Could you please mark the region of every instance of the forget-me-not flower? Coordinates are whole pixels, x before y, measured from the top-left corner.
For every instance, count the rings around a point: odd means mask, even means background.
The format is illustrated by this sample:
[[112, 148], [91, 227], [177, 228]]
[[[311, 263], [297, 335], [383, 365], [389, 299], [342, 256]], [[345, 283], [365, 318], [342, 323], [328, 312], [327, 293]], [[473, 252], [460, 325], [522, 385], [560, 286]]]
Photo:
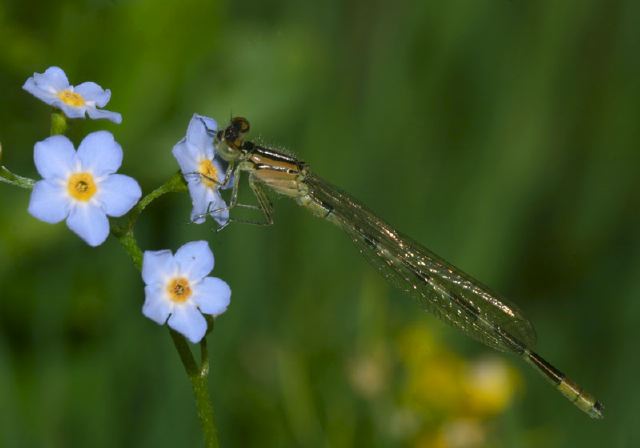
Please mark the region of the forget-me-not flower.
[[218, 189], [229, 187], [224, 185], [225, 171], [221, 163], [215, 156], [215, 150], [213, 144], [213, 134], [218, 127], [214, 119], [194, 114], [188, 126], [186, 137], [175, 145], [172, 152], [178, 163], [188, 185], [193, 207], [191, 215], [192, 222], [200, 224], [204, 222], [207, 215], [211, 215], [221, 226], [229, 221], [229, 212], [226, 204]]
[[107, 216], [118, 217], [123, 216], [137, 203], [141, 196], [140, 186], [133, 178], [116, 173], [122, 162], [123, 153], [121, 148], [109, 131], [99, 131], [87, 135], [80, 144], [76, 153], [72, 143], [67, 137], [60, 135], [53, 136], [35, 144], [34, 157], [36, 168], [43, 179], [35, 183], [28, 208], [29, 214], [47, 223], [57, 223], [66, 219], [67, 226], [88, 244], [95, 247], [103, 243], [109, 235], [109, 221]]
[[68, 118], [84, 118], [86, 113], [91, 119], [107, 119], [118, 124], [123, 120], [120, 113], [99, 109], [103, 107], [109, 102], [111, 94], [109, 89], [105, 89], [93, 82], [85, 82], [73, 87], [69, 82], [65, 73], [61, 68], [53, 66], [49, 68], [43, 73], [36, 73], [25, 82], [22, 88], [46, 103], [62, 110]]
[[231, 290], [227, 283], [218, 278], [206, 276], [214, 269], [214, 256], [206, 241], [195, 241], [184, 245], [173, 255], [170, 250], [144, 251], [142, 274], [145, 285], [145, 300], [142, 311], [145, 316], [161, 325], [166, 322], [169, 327], [182, 334], [195, 344], [206, 335], [207, 323], [202, 313], [217, 316], [225, 312], [230, 302]]

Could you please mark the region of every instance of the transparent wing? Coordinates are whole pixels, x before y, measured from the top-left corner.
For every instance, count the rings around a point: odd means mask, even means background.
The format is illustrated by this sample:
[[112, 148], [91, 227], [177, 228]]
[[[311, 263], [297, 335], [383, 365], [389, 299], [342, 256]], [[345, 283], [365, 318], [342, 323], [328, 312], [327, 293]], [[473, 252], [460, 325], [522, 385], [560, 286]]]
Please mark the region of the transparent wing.
[[313, 174], [308, 174], [303, 181], [309, 188], [308, 193], [316, 208], [320, 207], [326, 212], [325, 218], [342, 227], [370, 263], [394, 286], [418, 300], [428, 311], [477, 340], [499, 351], [520, 352], [524, 346], [533, 347], [536, 341], [536, 336], [532, 325], [513, 304], [501, 298], [472, 277], [462, 272], [416, 242], [398, 232], [350, 196]]

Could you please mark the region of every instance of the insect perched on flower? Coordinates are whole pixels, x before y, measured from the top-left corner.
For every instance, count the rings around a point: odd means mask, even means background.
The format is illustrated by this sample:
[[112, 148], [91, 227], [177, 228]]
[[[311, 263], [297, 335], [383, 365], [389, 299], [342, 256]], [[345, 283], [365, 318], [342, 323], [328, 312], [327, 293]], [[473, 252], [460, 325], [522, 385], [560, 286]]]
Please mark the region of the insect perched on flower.
[[25, 81], [23, 89], [46, 103], [59, 109], [69, 118], [84, 118], [86, 114], [93, 119], [107, 119], [115, 123], [120, 124], [122, 120], [121, 114], [101, 109], [109, 102], [111, 94], [109, 89], [105, 89], [93, 82], [85, 82], [75, 86], [70, 85], [65, 73], [61, 68], [53, 66], [49, 68], [43, 73], [36, 73]]
[[76, 153], [72, 143], [67, 137], [59, 135], [50, 137], [35, 144], [34, 159], [37, 170], [43, 178], [34, 185], [28, 209], [31, 215], [47, 223], [57, 223], [65, 219], [68, 227], [91, 246], [98, 246], [105, 241], [109, 233], [109, 221], [107, 216], [118, 217], [123, 216], [137, 203], [141, 196], [140, 186], [133, 178], [116, 173], [122, 162], [123, 153], [121, 148], [109, 131], [99, 131], [87, 135], [80, 144]]
[[193, 207], [191, 217], [192, 222], [200, 224], [204, 222], [207, 215], [211, 215], [220, 225], [228, 224], [229, 216], [227, 205], [219, 192], [220, 188], [226, 188], [225, 181], [225, 171], [222, 164], [215, 155], [213, 144], [213, 134], [217, 127], [216, 122], [210, 118], [194, 114], [189, 124], [186, 136], [174, 146], [172, 152], [178, 163], [188, 185]]
[[185, 244], [173, 255], [170, 250], [145, 251], [143, 259], [142, 276], [145, 283], [145, 300], [142, 314], [161, 325], [165, 323], [171, 328], [187, 337], [193, 344], [198, 342], [206, 335], [207, 323], [202, 313], [217, 316], [225, 312], [230, 302], [231, 290], [227, 283], [218, 278], [206, 276], [214, 269], [214, 256], [206, 241], [196, 241]]

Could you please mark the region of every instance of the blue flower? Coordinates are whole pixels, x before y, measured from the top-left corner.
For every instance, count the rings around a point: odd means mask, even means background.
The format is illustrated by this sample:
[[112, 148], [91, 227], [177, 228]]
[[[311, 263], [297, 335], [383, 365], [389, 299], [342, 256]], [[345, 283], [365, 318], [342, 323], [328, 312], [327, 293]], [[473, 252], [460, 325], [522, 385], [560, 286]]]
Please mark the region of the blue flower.
[[68, 227], [88, 244], [95, 247], [103, 243], [109, 235], [109, 223], [107, 216], [119, 217], [124, 215], [137, 203], [141, 196], [141, 190], [138, 184], [133, 178], [115, 173], [121, 165], [123, 154], [120, 146], [109, 131], [99, 131], [87, 135], [80, 144], [76, 153], [72, 143], [67, 137], [59, 135], [53, 136], [35, 144], [34, 157], [36, 169], [44, 179], [35, 183], [31, 196], [28, 211], [33, 217], [48, 223], [58, 223], [65, 219]]
[[191, 221], [199, 224], [204, 222], [207, 215], [211, 215], [220, 225], [225, 225], [229, 219], [229, 212], [226, 204], [219, 191], [221, 187], [227, 188], [224, 184], [225, 172], [223, 166], [215, 156], [215, 152], [213, 144], [214, 133], [217, 127], [216, 123], [213, 119], [195, 114], [189, 124], [186, 136], [174, 146], [172, 152], [179, 165], [187, 183], [193, 206], [191, 217]]
[[62, 69], [54, 66], [49, 68], [42, 74], [36, 73], [25, 82], [23, 89], [46, 103], [62, 110], [68, 118], [84, 118], [86, 113], [92, 119], [104, 118], [120, 125], [122, 118], [119, 113], [98, 109], [103, 107], [109, 102], [111, 94], [109, 89], [105, 90], [97, 84], [92, 82], [85, 82], [74, 87], [70, 85], [66, 75]]
[[196, 241], [185, 244], [173, 255], [170, 250], [145, 251], [143, 259], [142, 276], [145, 283], [145, 300], [142, 311], [145, 316], [161, 325], [166, 322], [169, 327], [182, 334], [194, 343], [198, 343], [206, 334], [207, 324], [202, 313], [217, 316], [225, 312], [230, 302], [231, 290], [227, 283], [218, 278], [206, 276], [214, 269], [214, 256], [206, 241]]

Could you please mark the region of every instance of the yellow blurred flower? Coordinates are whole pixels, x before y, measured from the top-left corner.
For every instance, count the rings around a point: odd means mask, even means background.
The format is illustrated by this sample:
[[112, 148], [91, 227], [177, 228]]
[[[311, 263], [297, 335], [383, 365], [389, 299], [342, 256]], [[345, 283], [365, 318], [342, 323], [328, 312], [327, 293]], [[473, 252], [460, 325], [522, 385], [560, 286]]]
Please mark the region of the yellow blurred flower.
[[493, 356], [480, 359], [469, 365], [466, 372], [464, 384], [465, 390], [467, 411], [478, 416], [491, 416], [502, 412], [510, 403], [519, 383], [519, 378], [514, 369], [503, 360]]
[[425, 324], [422, 322], [405, 327], [398, 337], [397, 346], [398, 353], [403, 363], [411, 365], [419, 364], [424, 362], [427, 357], [436, 353], [438, 346], [436, 339], [432, 333]]
[[465, 397], [463, 385], [465, 370], [465, 365], [463, 361], [453, 354], [442, 352], [425, 360], [423, 364], [412, 369], [407, 372], [406, 393], [408, 397], [408, 402], [418, 409], [441, 413], [452, 413], [459, 409]]
[[416, 439], [413, 446], [417, 448], [479, 448], [485, 446], [486, 438], [486, 430], [479, 421], [471, 419], [457, 419], [446, 423], [435, 432], [425, 432]]
[[494, 356], [485, 357], [470, 363], [458, 356], [439, 341], [421, 321], [405, 328], [398, 338], [397, 352], [406, 372], [405, 394], [409, 405], [415, 408], [439, 413], [444, 412], [454, 415], [472, 415], [480, 417], [488, 417], [503, 411], [510, 403], [519, 383], [517, 374], [506, 361]]
[[436, 338], [422, 322], [418, 324], [409, 326], [400, 334], [398, 342], [398, 354], [405, 367], [406, 379], [404, 395], [408, 405], [423, 412], [434, 413], [446, 413], [451, 412], [460, 407], [464, 399], [464, 391], [462, 384], [466, 369], [464, 361], [438, 342]]

